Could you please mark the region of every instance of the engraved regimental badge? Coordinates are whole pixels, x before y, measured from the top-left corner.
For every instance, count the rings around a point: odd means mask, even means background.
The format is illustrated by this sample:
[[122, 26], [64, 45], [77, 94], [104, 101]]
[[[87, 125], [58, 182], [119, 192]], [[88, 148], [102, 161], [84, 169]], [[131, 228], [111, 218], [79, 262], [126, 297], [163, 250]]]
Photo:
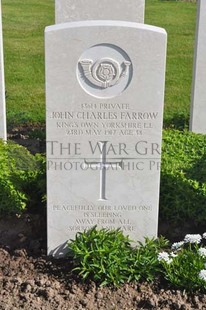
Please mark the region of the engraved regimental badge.
[[123, 50], [118, 47], [114, 45], [106, 44], [100, 44], [92, 47], [84, 53], [79, 60], [77, 74], [79, 82], [83, 89], [88, 93], [96, 97], [103, 98], [109, 98], [114, 97], [122, 93], [128, 86], [131, 80], [132, 76], [132, 65], [131, 61], [128, 56]]
[[104, 59], [105, 58], [101, 59], [95, 63], [91, 60], [81, 60], [80, 63], [82, 67], [85, 76], [89, 81], [90, 82], [96, 86], [98, 86], [101, 88], [106, 88], [111, 87], [117, 84], [123, 78], [128, 74], [129, 70], [128, 70], [131, 63], [132, 62], [126, 61], [125, 61], [121, 64], [120, 64], [113, 59], [106, 58]]

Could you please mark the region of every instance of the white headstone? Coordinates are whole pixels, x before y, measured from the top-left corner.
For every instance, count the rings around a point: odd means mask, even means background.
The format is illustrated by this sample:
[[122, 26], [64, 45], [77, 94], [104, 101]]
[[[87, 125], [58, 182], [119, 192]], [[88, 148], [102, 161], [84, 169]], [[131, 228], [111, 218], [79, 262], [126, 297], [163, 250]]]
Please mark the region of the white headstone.
[[88, 20], [119, 20], [135, 22], [144, 23], [145, 0], [55, 0], [55, 19], [57, 24], [66, 22]]
[[196, 44], [194, 62], [193, 79], [192, 102], [191, 107], [190, 126], [190, 130], [197, 133], [201, 133], [206, 134], [206, 0], [199, 0], [198, 3], [197, 15], [196, 38]]
[[134, 240], [143, 240], [144, 236], [152, 237], [157, 235], [161, 146], [163, 111], [166, 51], [166, 34], [163, 29], [141, 24], [113, 21], [84, 21], [51, 26], [46, 28], [46, 90], [47, 112], [47, 157], [48, 169], [47, 173], [48, 199], [48, 253], [58, 257], [64, 253], [66, 241], [74, 237], [77, 232], [95, 226], [109, 228], [120, 228]]
[[3, 48], [2, 27], [2, 19], [1, 4], [1, 0], [0, 2], [0, 138], [4, 140], [8, 139], [7, 138], [6, 127], [6, 117], [5, 98], [5, 90], [4, 71], [4, 67]]

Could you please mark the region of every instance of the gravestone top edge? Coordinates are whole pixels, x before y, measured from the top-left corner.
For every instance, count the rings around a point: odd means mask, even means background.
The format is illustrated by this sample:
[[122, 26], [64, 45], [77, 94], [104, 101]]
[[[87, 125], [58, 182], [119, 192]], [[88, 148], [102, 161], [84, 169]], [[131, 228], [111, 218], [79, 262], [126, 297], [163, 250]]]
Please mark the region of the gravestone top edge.
[[3, 41], [3, 37], [2, 30], [3, 32], [2, 25], [2, 1], [0, 1], [0, 139], [3, 139], [1, 140], [6, 141], [7, 139], [7, 128], [6, 111], [6, 107], [5, 88], [5, 82], [4, 63], [4, 56]]
[[145, 0], [112, 0], [114, 1], [108, 0], [55, 0], [55, 24], [63, 23], [69, 21], [94, 20], [121, 20], [139, 22], [144, 23], [145, 7]]
[[205, 86], [205, 75], [206, 69], [205, 55], [206, 47], [205, 43], [206, 39], [205, 31], [206, 25], [206, 9], [205, 11], [206, 4], [205, 0], [197, 1], [196, 26], [195, 43], [195, 47], [193, 61], [193, 75], [191, 96], [190, 117], [189, 130], [195, 133], [200, 134], [206, 134], [205, 117], [206, 113], [205, 104], [206, 95]]
[[76, 28], [97, 26], [106, 26], [110, 27], [114, 26], [118, 27], [123, 27], [137, 28], [139, 29], [162, 33], [163, 34], [167, 34], [166, 30], [163, 28], [146, 24], [137, 23], [133, 22], [122, 21], [104, 20], [91, 20], [87, 21], [80, 21], [70, 22], [52, 25], [45, 28], [45, 33], [52, 31], [71, 28]]

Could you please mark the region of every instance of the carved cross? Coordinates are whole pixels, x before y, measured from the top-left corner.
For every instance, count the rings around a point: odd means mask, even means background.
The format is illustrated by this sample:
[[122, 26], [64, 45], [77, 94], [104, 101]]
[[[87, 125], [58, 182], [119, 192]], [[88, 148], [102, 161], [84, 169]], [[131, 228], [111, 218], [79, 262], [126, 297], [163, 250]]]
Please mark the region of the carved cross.
[[107, 200], [106, 195], [106, 172], [107, 168], [111, 167], [114, 165], [118, 166], [118, 167], [122, 168], [122, 165], [123, 161], [111, 162], [107, 162], [106, 159], [106, 154], [107, 156], [106, 150], [106, 146], [108, 141], [101, 141], [100, 144], [101, 150], [100, 157], [100, 161], [98, 162], [89, 162], [85, 160], [85, 165], [86, 163], [87, 167], [91, 167], [100, 168], [100, 196], [99, 200]]

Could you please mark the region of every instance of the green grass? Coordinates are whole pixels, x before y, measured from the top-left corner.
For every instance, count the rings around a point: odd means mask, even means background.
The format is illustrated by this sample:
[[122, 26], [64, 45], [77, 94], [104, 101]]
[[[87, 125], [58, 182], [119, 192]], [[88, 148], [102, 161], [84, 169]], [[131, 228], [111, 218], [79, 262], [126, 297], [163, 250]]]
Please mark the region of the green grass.
[[168, 34], [168, 42], [167, 63], [166, 80], [165, 103], [165, 110], [164, 119], [165, 125], [169, 125], [173, 124], [178, 128], [183, 124], [188, 124], [190, 108], [192, 77], [193, 59], [195, 36], [196, 12], [196, 4], [192, 3], [155, 0], [146, 0], [146, 11], [145, 22], [157, 26], [165, 28]]
[[186, 130], [182, 131], [168, 129], [163, 131], [163, 143], [162, 156], [161, 175], [160, 198], [160, 220], [163, 224], [166, 220], [169, 228], [173, 225], [175, 225], [183, 228], [186, 223], [192, 223], [192, 226], [201, 229], [201, 227], [205, 227], [206, 215], [206, 181], [205, 177], [206, 167], [206, 135], [196, 134]]
[[[17, 124], [45, 122], [44, 59], [44, 28], [48, 25], [54, 24], [54, 0], [2, 0], [3, 18], [4, 44], [7, 106], [7, 112], [8, 124], [11, 127]], [[188, 124], [192, 76], [192, 67], [194, 47], [196, 8], [194, 3], [172, 1], [150, 0], [146, 0], [146, 5], [145, 22], [152, 25], [164, 27], [168, 33], [168, 52], [166, 82], [165, 111], [164, 120], [166, 125], [174, 125], [179, 128]]]
[[45, 122], [45, 96], [44, 59], [44, 27], [54, 23], [54, 8], [53, 1], [49, 0], [8, 0], [2, 2], [3, 10], [3, 22], [4, 44], [6, 92], [8, 125], [13, 126], [17, 124]]

